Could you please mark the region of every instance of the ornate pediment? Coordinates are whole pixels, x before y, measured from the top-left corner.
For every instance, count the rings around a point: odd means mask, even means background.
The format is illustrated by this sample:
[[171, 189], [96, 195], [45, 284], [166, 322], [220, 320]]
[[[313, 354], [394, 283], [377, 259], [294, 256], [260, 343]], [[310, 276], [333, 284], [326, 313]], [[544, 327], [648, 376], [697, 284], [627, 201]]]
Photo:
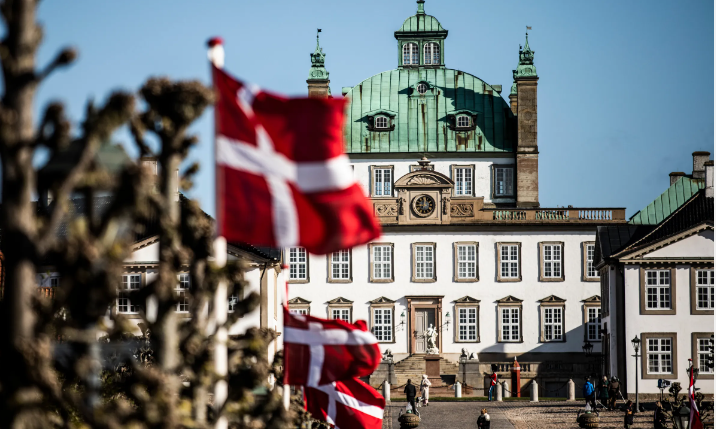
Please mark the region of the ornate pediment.
[[481, 301], [472, 297], [468, 296], [464, 296], [464, 297], [458, 299], [452, 302], [458, 303], [458, 304], [462, 303], [479, 304]]
[[288, 300], [288, 304], [295, 304], [293, 305], [300, 304], [309, 304], [312, 302], [300, 297], [296, 297]]
[[328, 304], [353, 304], [353, 301], [351, 301], [347, 299], [342, 297], [339, 297], [332, 300], [328, 301]]
[[441, 173], [430, 170], [420, 170], [411, 172], [403, 176], [395, 182], [395, 188], [404, 187], [450, 187], [454, 185], [454, 182], [448, 177]]
[[540, 300], [539, 301], [539, 302], [544, 303], [563, 303], [567, 301], [554, 295], [551, 295], [547, 297]]
[[369, 303], [374, 304], [391, 304], [396, 302], [393, 300], [391, 300], [383, 296], [380, 297], [371, 301], [369, 301]]
[[497, 299], [497, 303], [504, 304], [514, 304], [521, 303], [524, 301], [511, 295], [510, 295], [498, 300]]
[[587, 303], [600, 303], [601, 301], [601, 299], [599, 295], [596, 295], [592, 296], [583, 300], [582, 301], [582, 302]]

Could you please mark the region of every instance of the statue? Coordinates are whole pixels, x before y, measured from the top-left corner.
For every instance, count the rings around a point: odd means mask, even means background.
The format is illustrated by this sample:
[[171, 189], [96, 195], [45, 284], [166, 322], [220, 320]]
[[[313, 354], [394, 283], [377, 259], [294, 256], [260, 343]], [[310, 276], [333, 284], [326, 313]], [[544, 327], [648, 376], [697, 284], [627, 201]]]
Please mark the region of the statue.
[[438, 333], [431, 323], [428, 329], [424, 333], [424, 337], [426, 338], [427, 346], [427, 354], [438, 354], [439, 352], [437, 345], [437, 339]]

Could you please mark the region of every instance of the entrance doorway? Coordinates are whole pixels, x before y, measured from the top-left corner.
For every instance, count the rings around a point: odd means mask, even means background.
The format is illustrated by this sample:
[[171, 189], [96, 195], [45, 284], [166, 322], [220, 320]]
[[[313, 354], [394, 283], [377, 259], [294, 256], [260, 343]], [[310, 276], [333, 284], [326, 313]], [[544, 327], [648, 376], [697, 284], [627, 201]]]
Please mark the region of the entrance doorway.
[[425, 332], [431, 324], [435, 327], [436, 324], [435, 319], [435, 309], [429, 308], [419, 308], [415, 310], [415, 323], [414, 327], [415, 345], [415, 353], [427, 353], [427, 341], [424, 335]]

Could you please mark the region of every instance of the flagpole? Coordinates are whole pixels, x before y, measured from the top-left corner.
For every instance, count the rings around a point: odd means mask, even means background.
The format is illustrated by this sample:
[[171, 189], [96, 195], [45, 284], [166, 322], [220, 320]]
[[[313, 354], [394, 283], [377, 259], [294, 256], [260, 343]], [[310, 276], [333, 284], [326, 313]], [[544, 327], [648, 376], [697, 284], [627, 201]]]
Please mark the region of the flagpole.
[[[217, 417], [214, 429], [228, 429], [228, 420], [221, 412], [228, 396], [228, 384], [227, 380], [228, 368], [228, 331], [225, 325], [228, 318], [228, 287], [226, 279], [221, 279], [218, 284], [214, 298], [214, 317], [215, 321], [214, 348], [214, 369], [217, 380], [214, 385], [214, 392], [213, 407]], [[212, 64], [218, 68], [223, 68], [224, 62], [224, 52], [221, 38], [216, 37], [208, 40], [208, 57]], [[225, 237], [217, 236], [213, 244], [215, 263], [216, 268], [222, 268], [226, 266], [227, 258], [227, 243]], [[220, 186], [220, 182], [217, 178], [219, 172], [215, 170], [215, 202], [217, 225], [221, 224], [222, 219], [221, 200], [221, 194], [216, 187]], [[216, 170], [216, 150], [214, 146], [214, 165]]]

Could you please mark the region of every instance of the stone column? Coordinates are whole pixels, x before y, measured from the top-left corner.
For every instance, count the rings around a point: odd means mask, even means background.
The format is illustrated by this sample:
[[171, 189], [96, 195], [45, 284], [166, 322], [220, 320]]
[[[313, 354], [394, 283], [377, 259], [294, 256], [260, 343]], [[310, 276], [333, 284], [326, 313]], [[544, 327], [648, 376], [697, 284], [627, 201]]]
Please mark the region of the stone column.
[[571, 401], [575, 401], [575, 385], [572, 379], [571, 378], [568, 382], [568, 392], [569, 396], [568, 400]]
[[386, 404], [390, 404], [391, 403], [390, 394], [390, 384], [386, 379], [383, 384], [383, 394]]
[[503, 401], [502, 393], [503, 393], [502, 385], [499, 381], [498, 383], [495, 387], [496, 395], [496, 401], [501, 402]]
[[456, 382], [454, 386], [455, 392], [455, 397], [457, 398], [461, 398], [462, 396], [461, 385], [460, 381]]
[[537, 118], [537, 76], [529, 78], [517, 78], [517, 101], [518, 142], [516, 150], [516, 179], [517, 207], [539, 207], [538, 164]]
[[537, 380], [533, 380], [531, 384], [531, 395], [530, 402], [539, 402], [538, 397], [538, 385], [536, 381]]

